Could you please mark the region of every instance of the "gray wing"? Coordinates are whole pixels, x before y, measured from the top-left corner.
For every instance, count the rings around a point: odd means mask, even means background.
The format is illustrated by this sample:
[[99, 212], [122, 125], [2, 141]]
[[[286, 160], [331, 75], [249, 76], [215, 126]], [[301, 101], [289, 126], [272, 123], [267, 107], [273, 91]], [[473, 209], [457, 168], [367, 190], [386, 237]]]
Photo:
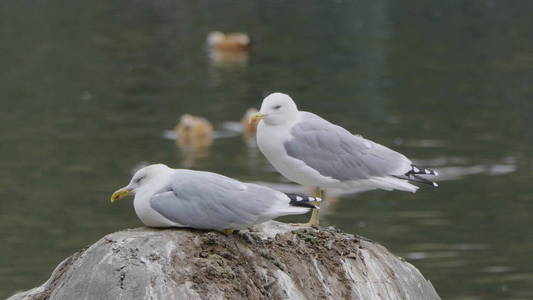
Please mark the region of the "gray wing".
[[189, 171], [185, 173], [176, 173], [168, 186], [159, 193], [155, 194], [150, 201], [151, 207], [166, 218], [174, 222], [190, 227], [202, 229], [220, 229], [235, 228], [237, 223], [246, 227], [255, 224], [259, 217], [268, 212], [270, 208], [280, 198], [278, 192], [265, 187], [249, 184], [245, 184], [224, 176], [207, 172]]
[[301, 160], [324, 176], [328, 176], [341, 181], [365, 179], [374, 176], [404, 175], [399, 173], [408, 171], [411, 163], [405, 156], [386, 147], [353, 134], [341, 127], [333, 124], [311, 113], [302, 112], [302, 119], [292, 127], [291, 132], [292, 138], [284, 143], [288, 156]]

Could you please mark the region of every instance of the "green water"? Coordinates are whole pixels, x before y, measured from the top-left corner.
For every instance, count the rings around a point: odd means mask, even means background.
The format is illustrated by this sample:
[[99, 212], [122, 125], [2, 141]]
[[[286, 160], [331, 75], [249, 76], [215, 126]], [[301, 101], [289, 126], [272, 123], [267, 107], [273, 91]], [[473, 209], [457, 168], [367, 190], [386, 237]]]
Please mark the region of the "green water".
[[[182, 113], [199, 114], [210, 119], [219, 131], [227, 121], [237, 121], [249, 106], [259, 106], [262, 98], [273, 90], [289, 93], [303, 110], [312, 111], [355, 132], [399, 150], [421, 164], [438, 169], [442, 175], [439, 189], [423, 188], [415, 194], [378, 191], [343, 196], [324, 210], [322, 221], [376, 240], [420, 269], [444, 299], [533, 299], [533, 117], [533, 1], [356, 1], [294, 1], [288, 4], [277, 1], [200, 1], [196, 2], [150, 1], [7, 1], [0, 3], [0, 187], [0, 298], [42, 283], [60, 260], [108, 233], [140, 225], [128, 200], [110, 205], [109, 194], [129, 181], [132, 169], [144, 162], [162, 162], [172, 166], [215, 171], [241, 180], [286, 183], [256, 150], [248, 148], [240, 136], [216, 139], [207, 157], [194, 160], [183, 154], [172, 141], [162, 137], [163, 130], [172, 129]], [[215, 29], [227, 31], [246, 30], [256, 42], [247, 64], [219, 66], [210, 62], [204, 50], [205, 35]]]

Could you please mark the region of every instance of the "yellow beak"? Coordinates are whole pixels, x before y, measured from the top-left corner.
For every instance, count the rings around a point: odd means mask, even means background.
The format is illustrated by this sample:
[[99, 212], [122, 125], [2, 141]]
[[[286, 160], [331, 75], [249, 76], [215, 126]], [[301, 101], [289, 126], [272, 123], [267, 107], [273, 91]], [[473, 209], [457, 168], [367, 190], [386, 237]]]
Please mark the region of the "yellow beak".
[[253, 115], [252, 116], [250, 120], [253, 122], [258, 121], [266, 117], [268, 115], [262, 114], [258, 112]]
[[121, 199], [131, 194], [132, 194], [133, 191], [132, 190], [127, 188], [128, 187], [124, 187], [114, 192], [111, 197], [111, 202], [113, 202]]

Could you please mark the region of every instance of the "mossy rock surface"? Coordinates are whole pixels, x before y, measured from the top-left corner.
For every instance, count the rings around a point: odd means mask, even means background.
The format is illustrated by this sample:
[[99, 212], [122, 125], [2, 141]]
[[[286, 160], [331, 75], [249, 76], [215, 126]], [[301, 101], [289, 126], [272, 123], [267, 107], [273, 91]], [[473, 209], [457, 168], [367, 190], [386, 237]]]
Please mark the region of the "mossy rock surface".
[[260, 225], [252, 230], [229, 235], [216, 232], [209, 232], [184, 229], [167, 229], [163, 230], [144, 228], [121, 231], [107, 235], [86, 249], [81, 250], [65, 260], [55, 269], [49, 280], [39, 287], [15, 295], [8, 299], [425, 299], [440, 299], [433, 287], [413, 265], [392, 254], [382, 246], [365, 238], [343, 233], [331, 227], [319, 229], [301, 228], [272, 221]]

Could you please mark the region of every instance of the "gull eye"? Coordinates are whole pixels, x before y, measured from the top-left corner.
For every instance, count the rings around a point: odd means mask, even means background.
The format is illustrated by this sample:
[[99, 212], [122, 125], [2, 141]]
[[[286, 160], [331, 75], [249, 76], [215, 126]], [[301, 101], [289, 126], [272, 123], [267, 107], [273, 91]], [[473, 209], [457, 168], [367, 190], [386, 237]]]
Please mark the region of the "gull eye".
[[140, 182], [144, 179], [144, 176], [140, 177], [139, 177], [134, 180], [134, 184], [135, 182], [136, 184]]
[[273, 107], [276, 111], [277, 110], [281, 108], [281, 105], [277, 105]]

